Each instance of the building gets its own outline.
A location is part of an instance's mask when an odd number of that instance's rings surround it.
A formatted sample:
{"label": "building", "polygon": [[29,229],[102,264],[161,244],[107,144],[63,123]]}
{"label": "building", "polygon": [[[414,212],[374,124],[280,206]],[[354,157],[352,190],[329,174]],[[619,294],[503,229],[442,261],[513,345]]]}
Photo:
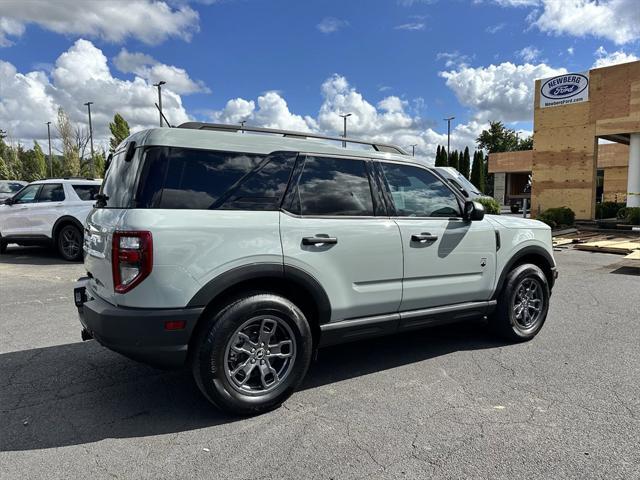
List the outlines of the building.
{"label": "building", "polygon": [[533,216],[547,208],[563,206],[571,207],[578,219],[594,219],[596,200],[627,202],[627,206],[640,206],[640,61],[575,73],[536,81],[534,107],[534,150],[493,154],[489,155],[489,172],[494,174],[494,193],[499,203],[508,204],[510,199],[523,194],[523,188],[531,174],[531,209]]}

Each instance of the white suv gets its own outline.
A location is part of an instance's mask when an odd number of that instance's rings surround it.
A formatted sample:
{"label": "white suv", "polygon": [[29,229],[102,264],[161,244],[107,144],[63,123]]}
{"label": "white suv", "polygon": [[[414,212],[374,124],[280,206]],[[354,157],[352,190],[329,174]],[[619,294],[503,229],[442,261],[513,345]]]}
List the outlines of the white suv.
{"label": "white suv", "polygon": [[222,125],[188,123],[177,128],[153,129],[134,134],[121,145],[113,157],[94,210],[89,214],[85,239],[87,277],[80,279],[74,292],[85,339],[94,338],[107,347],[135,359],[163,367],[189,366],[202,392],[215,406],[238,413],[258,413],[278,406],[301,383],[316,347],[378,335],[387,335],[443,322],[489,318],[492,328],[513,342],[534,338],[545,321],[556,273],[549,226],[537,221],[485,215],[481,205],[465,199],[434,170],[417,163],[396,146],[347,139],[322,137],[305,133]]}
{"label": "white suv", "polygon": [[70,261],[76,261],[82,258],[82,247],[84,224],[98,194],[101,182],[98,180],[69,178],[71,179],[53,179],[34,182],[26,186],[0,206],[0,253],[5,253],[7,244],[12,243],[23,245],[54,245],[63,258]]}

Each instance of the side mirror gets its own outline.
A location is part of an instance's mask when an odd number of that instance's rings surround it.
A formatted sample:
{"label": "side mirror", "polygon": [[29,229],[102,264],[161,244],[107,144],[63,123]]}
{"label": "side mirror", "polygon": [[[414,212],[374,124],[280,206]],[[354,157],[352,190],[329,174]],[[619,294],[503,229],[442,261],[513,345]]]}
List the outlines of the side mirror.
{"label": "side mirror", "polygon": [[14,202],[13,198],[10,197],[10,198],[5,199],[3,203],[6,205],[10,205],[14,204]]}
{"label": "side mirror", "polygon": [[479,221],[483,219],[485,214],[485,210],[483,205],[478,202],[470,201],[466,201],[464,207],[464,219],[470,221]]}

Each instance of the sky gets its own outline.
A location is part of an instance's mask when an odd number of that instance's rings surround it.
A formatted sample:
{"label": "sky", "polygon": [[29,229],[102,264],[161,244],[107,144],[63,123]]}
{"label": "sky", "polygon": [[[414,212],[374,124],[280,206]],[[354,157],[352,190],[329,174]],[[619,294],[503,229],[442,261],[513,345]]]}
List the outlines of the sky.
{"label": "sky", "polygon": [[108,123],[118,111],[136,131],[158,125],[156,81],[163,80],[163,111],[173,125],[191,120],[230,123],[246,120],[248,125],[337,134],[342,132],[341,113],[349,113],[349,136],[395,143],[408,149],[416,143],[416,155],[432,161],[438,144],[447,144],[447,126],[443,118],[452,116],[452,148],[474,147],[476,137],[489,121],[498,120],[528,136],[532,129],[534,80],[568,72],[579,72],[640,58],[640,0],[107,0],[0,0],[0,129],[7,131],[9,141],[31,145],[33,140],[46,141],[46,121],[55,121],[60,106],[80,128],[88,128],[86,102],[91,101],[94,136],[98,145],[105,145],[109,137]]}

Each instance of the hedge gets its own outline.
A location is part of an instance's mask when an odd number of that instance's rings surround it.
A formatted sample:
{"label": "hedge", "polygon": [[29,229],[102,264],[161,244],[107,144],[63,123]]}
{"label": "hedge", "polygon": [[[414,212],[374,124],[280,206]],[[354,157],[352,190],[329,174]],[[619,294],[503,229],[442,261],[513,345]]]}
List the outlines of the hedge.
{"label": "hedge", "polygon": [[624,207],[617,211],[617,218],[624,223],[634,225],[640,225],[640,207]]}
{"label": "hedge", "polygon": [[500,205],[494,198],[488,197],[481,197],[474,200],[476,201],[484,206],[486,214],[490,214],[499,215],[501,210]]}
{"label": "hedge", "polygon": [[552,208],[548,209],[536,216],[536,219],[545,223],[552,228],[555,228],[574,225],[575,219],[575,214],[569,207],[560,207],[556,208]]}

